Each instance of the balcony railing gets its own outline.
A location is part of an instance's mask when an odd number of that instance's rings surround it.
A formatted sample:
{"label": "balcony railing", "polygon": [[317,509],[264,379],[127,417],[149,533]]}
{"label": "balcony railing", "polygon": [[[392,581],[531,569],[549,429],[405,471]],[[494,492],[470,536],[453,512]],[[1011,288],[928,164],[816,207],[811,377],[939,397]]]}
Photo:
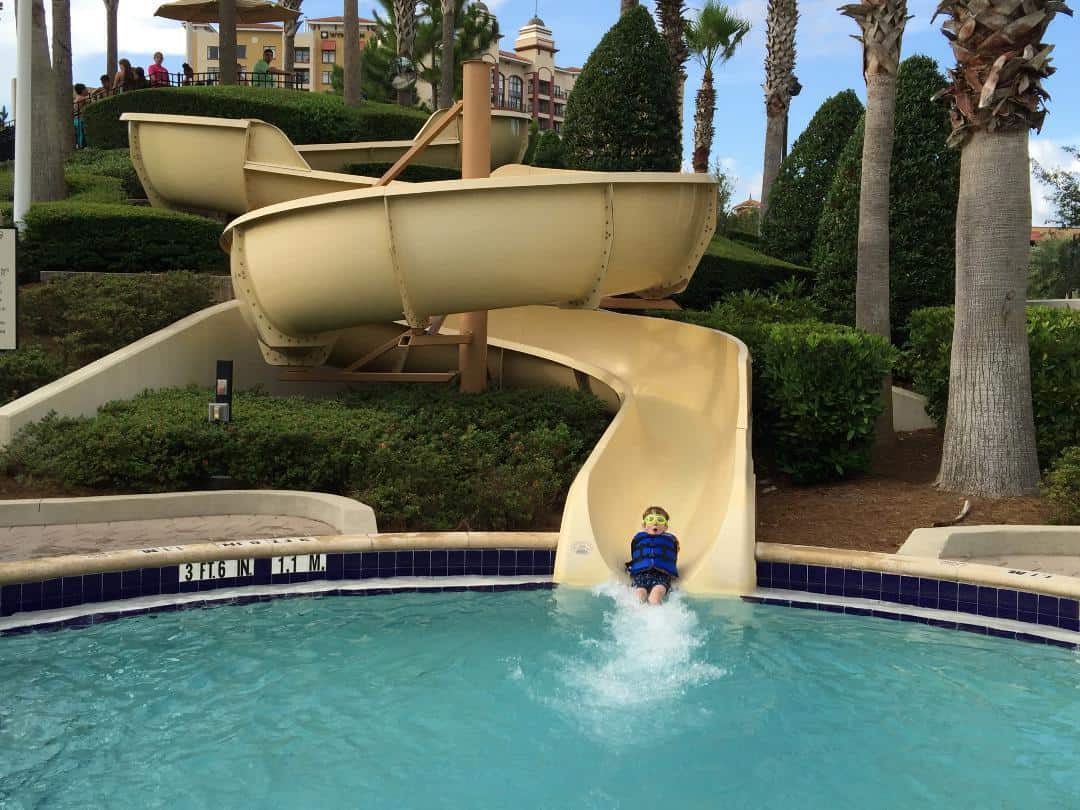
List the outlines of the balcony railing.
{"label": "balcony railing", "polygon": [[[73,105],[73,115],[78,117],[83,107],[96,101],[126,92],[132,92],[136,90],[188,86],[216,86],[221,84],[219,73],[185,73],[168,74],[167,78],[154,83],[147,80],[138,86],[128,90],[117,88],[106,91],[99,90],[86,99]],[[238,75],[237,85],[285,89],[307,90],[309,79],[303,74],[256,74],[242,70]]]}
{"label": "balcony railing", "polygon": [[524,102],[522,98],[501,98],[493,93],[491,100],[493,109],[514,111],[518,112],[522,112],[524,108]]}

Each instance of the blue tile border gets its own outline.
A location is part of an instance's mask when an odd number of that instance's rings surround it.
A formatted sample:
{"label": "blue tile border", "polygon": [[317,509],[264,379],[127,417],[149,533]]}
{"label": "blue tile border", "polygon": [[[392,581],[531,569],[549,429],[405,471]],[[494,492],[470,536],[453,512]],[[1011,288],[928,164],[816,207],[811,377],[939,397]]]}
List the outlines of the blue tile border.
{"label": "blue tile border", "polygon": [[758,560],[757,565],[758,586],[769,589],[859,598],[957,613],[959,626],[963,614],[992,618],[1006,619],[1073,631],[1080,631],[1080,601],[1071,598],[1050,596],[1013,589],[937,579],[853,569],[771,562]]}
{"label": "blue tile border", "polygon": [[554,568],[555,550],[541,549],[499,548],[493,549],[410,550],[321,554],[326,558],[326,572],[272,573],[271,558],[256,558],[251,575],[198,581],[183,581],[177,565],[55,578],[42,582],[18,583],[0,586],[0,618],[25,613],[150,596],[211,592],[219,589],[249,586],[283,585],[314,581],[343,581],[376,578],[412,577],[487,576],[550,576]]}
{"label": "blue tile border", "polygon": [[202,609],[233,605],[242,605],[291,598],[315,598],[345,596],[365,597],[409,593],[477,592],[492,593],[519,590],[550,590],[555,588],[554,582],[531,582],[475,585],[460,585],[441,587],[394,587],[358,589],[334,589],[316,592],[286,592],[275,594],[238,595],[223,598],[210,596],[202,600],[145,607],[122,611],[96,613],[0,630],[0,637],[23,635],[35,632],[49,632],[65,629],[83,628],[130,617],[177,611]]}

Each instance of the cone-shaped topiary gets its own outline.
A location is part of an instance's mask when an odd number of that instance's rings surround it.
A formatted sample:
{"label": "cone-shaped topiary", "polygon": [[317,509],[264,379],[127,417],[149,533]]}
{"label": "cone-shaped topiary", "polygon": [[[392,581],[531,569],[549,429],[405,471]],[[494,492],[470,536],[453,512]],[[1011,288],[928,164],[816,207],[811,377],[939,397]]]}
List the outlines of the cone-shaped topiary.
{"label": "cone-shaped topiary", "polygon": [[[949,304],[953,301],[955,260],[955,221],[959,179],[959,154],[945,145],[950,132],[949,116],[931,97],[946,81],[931,57],[915,55],[901,63],[897,83],[895,137],[890,178],[890,306],[893,340],[903,342],[910,313],[917,308]],[[814,297],[833,321],[854,323],[857,235],[863,128],[859,126],[843,152],[821,214],[812,263],[817,275]]]}
{"label": "cone-shaped topiary", "polygon": [[802,266],[809,264],[822,204],[831,185],[840,156],[863,112],[863,106],[853,90],[846,90],[827,99],[817,111],[782,163],[779,174],[771,192],[768,209],[762,224],[764,253]]}
{"label": "cone-shaped topiary", "polygon": [[547,130],[540,136],[531,164],[538,167],[551,168],[565,168],[564,146],[562,140],[558,134],[552,130]]}
{"label": "cone-shaped topiary", "polygon": [[640,6],[625,13],[603,38],[589,57],[568,101],[563,132],[566,161],[569,168],[606,171],[678,171],[680,164],[680,124],[677,111],[678,86],[666,43],[657,31],[651,15],[646,8]]}

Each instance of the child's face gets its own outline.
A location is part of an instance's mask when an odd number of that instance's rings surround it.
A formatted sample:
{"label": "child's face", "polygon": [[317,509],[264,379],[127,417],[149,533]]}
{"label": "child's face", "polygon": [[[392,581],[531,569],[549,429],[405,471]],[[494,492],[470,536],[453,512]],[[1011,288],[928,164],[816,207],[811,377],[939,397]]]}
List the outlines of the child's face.
{"label": "child's face", "polygon": [[658,535],[664,533],[668,529],[667,519],[658,514],[652,513],[644,517],[642,524],[644,531],[652,535]]}

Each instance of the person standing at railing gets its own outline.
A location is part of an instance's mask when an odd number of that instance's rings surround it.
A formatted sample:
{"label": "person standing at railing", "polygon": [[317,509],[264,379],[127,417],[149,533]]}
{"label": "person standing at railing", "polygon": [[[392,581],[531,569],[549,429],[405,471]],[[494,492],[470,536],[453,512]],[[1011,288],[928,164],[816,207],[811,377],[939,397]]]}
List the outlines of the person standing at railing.
{"label": "person standing at railing", "polygon": [[74,84],[74,114],[73,119],[75,134],[75,148],[81,149],[86,147],[85,131],[81,114],[83,107],[91,100],[91,94],[85,84],[79,83]]}
{"label": "person standing at railing", "polygon": [[272,66],[271,64],[274,58],[274,53],[272,49],[268,48],[263,51],[263,58],[259,60],[254,64],[250,83],[254,87],[274,87],[276,82],[273,76],[277,75],[284,76],[291,75],[286,71]]}
{"label": "person standing at railing", "polygon": [[153,54],[153,62],[147,70],[150,87],[168,86],[170,83],[169,71],[163,66],[163,53],[159,51]]}
{"label": "person standing at railing", "polygon": [[124,92],[136,89],[136,77],[130,61],[125,58],[121,58],[118,62],[118,69],[112,84],[114,94]]}
{"label": "person standing at railing", "polygon": [[100,87],[93,91],[92,97],[97,98],[101,98],[109,96],[112,91],[112,78],[107,74],[103,74],[99,77]]}
{"label": "person standing at railing", "polygon": [[182,63],[182,71],[183,75],[182,84],[185,86],[189,86],[195,84],[195,75],[193,67],[188,63]]}

